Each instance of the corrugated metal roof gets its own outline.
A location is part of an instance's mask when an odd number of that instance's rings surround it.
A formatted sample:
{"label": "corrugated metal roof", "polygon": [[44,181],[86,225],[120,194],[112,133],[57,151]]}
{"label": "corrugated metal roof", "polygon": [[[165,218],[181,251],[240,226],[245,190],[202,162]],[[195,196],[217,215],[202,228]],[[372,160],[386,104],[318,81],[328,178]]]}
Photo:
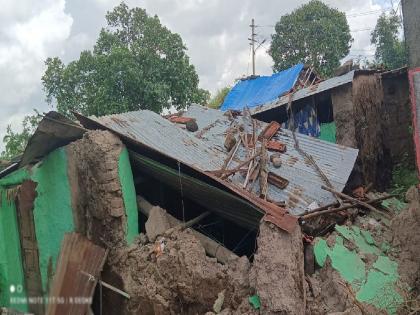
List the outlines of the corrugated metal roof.
{"label": "corrugated metal roof", "polygon": [[[118,133],[145,145],[163,154],[203,172],[220,170],[228,154],[223,145],[227,128],[233,124],[243,124],[246,132],[252,133],[252,122],[242,115],[232,121],[222,112],[193,104],[183,116],[196,118],[199,129],[194,133],[186,131],[176,124],[172,123],[155,113],[148,111],[142,111],[132,112],[91,119],[104,126]],[[282,130],[274,137],[287,145],[287,152],[282,154],[283,164],[279,170],[269,165],[269,171],[286,178],[290,183],[286,189],[282,190],[269,184],[269,199],[276,201],[285,201],[289,211],[297,216],[307,210],[308,205],[315,201],[321,206],[335,201],[334,195],[321,189],[322,181],[315,169],[294,149],[294,143],[291,131]],[[342,191],[347,181],[356,159],[359,150],[334,144],[304,135],[296,134],[302,149],[312,156],[318,165],[328,178],[336,190]],[[247,195],[240,185],[245,179],[238,173],[231,178],[235,190]],[[245,148],[240,148],[236,156],[240,160],[245,160]],[[258,134],[267,124],[263,122],[257,121]],[[254,195],[258,195],[259,185],[255,182],[252,191]],[[232,168],[239,163],[233,161],[231,166]]]}
{"label": "corrugated metal roof", "polygon": [[50,152],[57,148],[64,146],[71,142],[81,138],[86,130],[82,127],[68,118],[61,114],[50,110],[43,118],[38,125],[36,130],[29,140],[18,167],[22,167],[40,159],[41,159]]}
{"label": "corrugated metal roof", "polygon": [[[290,212],[295,215],[303,213],[312,202],[317,201],[320,206],[333,202],[335,198],[332,194],[321,189],[323,182],[316,170],[296,151],[292,134],[289,130],[281,129],[274,138],[287,145],[287,151],[282,156],[282,165],[278,170],[270,164],[269,171],[279,175],[289,180],[289,184],[284,191],[270,184],[269,189],[269,195],[271,199],[278,201],[285,201]],[[342,191],[353,168],[358,153],[357,149],[342,146],[297,133],[296,134],[300,147],[307,153],[311,155],[336,190]],[[206,132],[202,134],[201,139],[211,147],[223,146],[225,136],[224,132],[231,122],[222,112],[194,105],[190,107],[184,116],[195,118],[199,128],[196,133],[215,122]],[[241,160],[245,160],[245,149],[243,148],[237,153]],[[233,176],[233,182],[244,182],[240,174]],[[258,183],[254,183],[253,192],[258,191]],[[259,121],[261,131],[267,124]],[[242,116],[237,118],[243,120]]]}
{"label": "corrugated metal roof", "polygon": [[[299,90],[295,92],[293,96],[292,101],[296,101],[307,97],[313,95],[347,84],[352,82],[356,71],[351,71],[341,76],[335,77],[321,82],[310,87]],[[250,109],[251,114],[256,114],[264,112],[274,108],[282,106],[287,104],[289,100],[289,95],[286,95],[273,102],[267,103]]]}

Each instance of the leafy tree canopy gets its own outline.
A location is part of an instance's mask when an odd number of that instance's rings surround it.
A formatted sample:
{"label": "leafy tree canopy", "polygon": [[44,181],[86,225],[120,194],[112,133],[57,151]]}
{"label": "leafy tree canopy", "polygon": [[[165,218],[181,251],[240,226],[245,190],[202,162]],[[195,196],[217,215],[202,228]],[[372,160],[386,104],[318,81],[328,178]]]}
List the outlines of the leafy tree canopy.
{"label": "leafy tree canopy", "polygon": [[23,153],[29,139],[32,135],[37,127],[42,117],[37,110],[33,110],[36,112],[32,115],[28,115],[24,117],[22,124],[22,132],[17,132],[13,131],[10,125],[7,126],[6,134],[3,138],[3,142],[5,146],[5,150],[1,154],[1,158],[6,160],[10,160],[14,157],[19,155]]}
{"label": "leafy tree canopy", "polygon": [[392,69],[401,67],[407,64],[407,55],[404,42],[399,37],[400,31],[402,27],[400,19],[394,11],[389,15],[384,13],[378,18],[376,26],[374,30],[371,34],[371,43],[375,45],[376,49],[375,54],[375,62],[378,64],[382,64],[385,68]]}
{"label": "leafy tree canopy", "polygon": [[106,14],[107,27],[102,29],[95,45],[93,51],[83,51],[78,60],[73,61],[66,65],[58,58],[47,58],[46,63],[47,69],[42,79],[48,102],[56,101],[58,111],[68,114],[73,110],[88,115],[104,115],[142,109],[147,109],[159,112],[172,106],[182,108],[191,103],[205,103],[209,97],[209,92],[198,88],[199,79],[194,67],[190,62],[181,38],[178,34],[173,33],[161,24],[157,16],[149,16],[144,9],[136,8],[130,9],[124,2]]}
{"label": "leafy tree canopy", "polygon": [[225,98],[230,91],[231,89],[231,87],[225,87],[223,88],[218,90],[214,96],[214,97],[211,98],[208,104],[208,107],[216,109],[219,109],[220,107],[223,103]]}
{"label": "leafy tree canopy", "polygon": [[301,62],[314,66],[318,73],[324,76],[330,76],[333,72],[340,64],[340,60],[346,56],[349,52],[350,47],[353,40],[350,34],[350,30],[344,13],[329,7],[318,0],[313,0],[294,11],[290,14],[282,16],[275,26],[275,32],[272,36],[272,41],[269,53],[273,59],[275,71],[283,70]]}

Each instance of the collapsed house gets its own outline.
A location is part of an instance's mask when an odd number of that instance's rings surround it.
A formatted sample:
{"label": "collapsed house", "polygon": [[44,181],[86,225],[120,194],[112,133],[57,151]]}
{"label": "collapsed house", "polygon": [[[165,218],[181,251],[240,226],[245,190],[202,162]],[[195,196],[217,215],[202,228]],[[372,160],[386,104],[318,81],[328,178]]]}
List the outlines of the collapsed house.
{"label": "collapsed house", "polygon": [[[357,158],[358,150],[287,130],[275,121],[268,123],[252,118],[250,112],[223,112],[193,105],[185,112],[165,118],[147,110],[95,118],[76,114],[78,124],[52,111],[45,115],[19,162],[13,164],[1,172],[0,247],[1,305],[22,312],[57,314],[194,314],[207,312],[225,314],[297,314],[342,311],[354,307],[364,310],[391,311],[403,302],[400,294],[394,290],[398,277],[393,261],[369,239],[369,245],[376,258],[354,277],[340,256],[344,253],[354,259],[360,268],[367,247],[360,239],[360,230],[335,229],[343,235],[325,243],[319,237],[314,244],[309,236],[303,236],[299,225],[310,226],[309,214],[321,218],[325,209],[342,218],[349,218],[333,207],[371,209],[356,199],[344,202],[342,194]],[[352,294],[341,291],[337,305],[320,289],[332,281],[329,275],[312,274],[315,262],[340,278],[353,288]],[[390,306],[372,301],[365,294],[352,298],[356,294],[373,288],[375,298],[384,290],[390,291],[397,302]],[[391,279],[369,282],[372,265],[376,269],[394,267]],[[355,239],[361,242],[362,251],[353,252],[342,245]],[[325,222],[318,225],[325,229]]]}
{"label": "collapsed house", "polygon": [[293,128],[297,132],[335,143],[359,149],[360,153],[357,168],[359,178],[355,178],[354,188],[363,183],[373,184],[375,188],[383,190],[389,187],[394,166],[404,160],[414,165],[414,152],[411,128],[411,107],[409,97],[409,86],[406,68],[383,72],[372,70],[352,70],[339,76],[323,81],[318,78],[312,69],[297,65],[270,77],[250,78],[238,83],[227,96],[221,108],[223,110],[241,110],[248,107],[253,117],[266,122],[277,121],[287,128]]}

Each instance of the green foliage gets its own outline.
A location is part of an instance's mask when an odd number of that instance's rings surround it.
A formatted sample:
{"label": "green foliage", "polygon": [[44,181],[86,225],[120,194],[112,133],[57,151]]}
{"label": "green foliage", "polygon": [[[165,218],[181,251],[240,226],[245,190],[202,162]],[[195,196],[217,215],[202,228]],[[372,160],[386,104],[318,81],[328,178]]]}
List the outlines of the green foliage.
{"label": "green foliage", "polygon": [[3,138],[3,142],[5,146],[5,150],[1,154],[2,159],[10,160],[14,157],[19,155],[23,153],[29,139],[32,135],[36,129],[42,117],[37,110],[33,110],[36,112],[32,115],[28,115],[24,117],[22,124],[22,132],[17,132],[13,131],[10,125],[7,126],[6,134]]}
{"label": "green foliage", "polygon": [[208,107],[216,109],[219,109],[220,107],[223,103],[225,98],[230,91],[231,89],[231,87],[225,87],[223,88],[218,90],[213,98],[211,98],[208,104]]}
{"label": "green foliage", "polygon": [[388,69],[393,69],[401,67],[407,64],[407,55],[404,42],[399,39],[399,33],[402,27],[400,18],[394,13],[387,15],[384,12],[378,19],[376,26],[371,35],[371,43],[376,46],[375,57],[376,63],[381,64]]}
{"label": "green foliage", "polygon": [[340,64],[340,60],[348,54],[353,39],[350,34],[350,30],[344,13],[329,7],[318,0],[313,0],[294,11],[290,14],[282,16],[275,26],[275,34],[272,35],[272,41],[269,53],[273,59],[274,63],[274,70],[279,71],[290,67],[300,62],[313,65],[318,72],[324,76],[330,76],[333,72]]}
{"label": "green foliage", "polygon": [[165,108],[170,108],[173,104],[178,110],[193,102],[203,104],[209,99],[209,92],[198,88],[199,79],[194,67],[190,63],[181,37],[164,27],[157,16],[149,16],[144,9],[136,8],[130,9],[126,4],[122,3],[106,15],[107,27],[101,30],[93,51],[83,51],[78,60],[73,61],[66,65],[58,58],[47,58],[46,63],[47,69],[42,79],[48,102],[56,101],[58,111],[67,115],[72,111],[77,111],[87,115],[103,115],[143,109],[148,109],[159,113]]}
{"label": "green foliage", "polygon": [[406,154],[402,159],[400,163],[395,166],[392,172],[392,183],[390,193],[394,194],[398,194],[400,200],[404,200],[406,191],[412,186],[417,185],[419,181],[416,168],[413,161],[410,161]]}

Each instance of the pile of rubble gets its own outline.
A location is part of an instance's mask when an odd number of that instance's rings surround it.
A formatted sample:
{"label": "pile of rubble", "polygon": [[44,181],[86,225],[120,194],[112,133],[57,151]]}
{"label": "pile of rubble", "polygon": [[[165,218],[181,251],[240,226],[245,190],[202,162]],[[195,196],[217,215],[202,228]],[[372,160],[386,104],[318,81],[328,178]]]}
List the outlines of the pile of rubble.
{"label": "pile of rubble", "polygon": [[[403,314],[415,314],[419,307],[418,302],[420,267],[417,226],[420,222],[420,197],[416,187],[407,194],[408,205],[397,201],[392,195],[369,192],[369,187],[344,190],[357,157],[357,150],[322,141],[282,129],[278,123],[265,123],[253,119],[247,111],[224,113],[193,105],[186,113],[165,118],[148,111],[98,118],[79,117],[83,127],[83,137],[66,146],[72,210],[75,223],[74,235],[64,237],[49,295],[53,296],[63,294],[93,297],[92,311],[104,314]],[[223,238],[200,228],[202,222],[210,218],[234,226],[252,246],[244,255],[225,242],[235,231],[223,231]],[[124,194],[120,164],[122,156],[133,170],[126,174],[133,181],[129,201]],[[64,306],[71,310],[73,305],[47,307],[47,314],[61,314]],[[155,188],[167,187],[158,198],[152,198]],[[134,241],[128,239],[128,230],[134,221]]]}
{"label": "pile of rubble", "polygon": [[[409,192],[411,203],[390,221],[380,216],[364,214],[362,208],[354,207],[342,215],[348,218],[323,236],[312,239],[309,235],[302,233],[299,225],[291,234],[283,231],[271,223],[264,222],[260,225],[256,251],[251,260],[244,256],[238,257],[232,254],[223,263],[206,255],[206,243],[201,240],[196,231],[175,220],[163,209],[149,205],[149,218],[146,224],[146,234],[141,234],[131,246],[118,250],[117,259],[112,262],[114,271],[121,276],[124,289],[131,297],[124,305],[127,314],[228,314],[394,314],[407,314],[415,310],[419,276],[419,260],[416,227],[420,220],[419,192],[414,188]],[[306,248],[312,248],[312,256]],[[147,202],[140,203],[144,207]]]}
{"label": "pile of rubble", "polygon": [[121,276],[126,291],[131,297],[125,307],[129,314],[212,314],[258,314],[262,311],[266,314],[303,314],[305,309],[305,286],[302,237],[299,227],[291,234],[283,232],[270,223],[261,223],[257,249],[251,265],[247,257],[232,257],[223,265],[214,258],[207,256],[203,244],[192,229],[186,228],[183,224],[172,226],[171,217],[160,207],[152,207],[146,226],[146,234],[141,234],[133,245],[119,250],[116,259],[113,263],[113,270]]}

